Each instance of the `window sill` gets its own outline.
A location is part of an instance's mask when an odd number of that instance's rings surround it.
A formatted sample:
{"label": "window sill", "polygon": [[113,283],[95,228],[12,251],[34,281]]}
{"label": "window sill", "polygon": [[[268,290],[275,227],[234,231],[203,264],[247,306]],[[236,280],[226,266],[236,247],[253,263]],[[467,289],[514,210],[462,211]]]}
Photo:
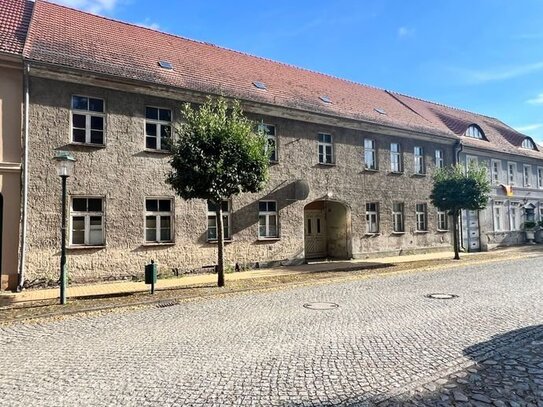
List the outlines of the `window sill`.
{"label": "window sill", "polygon": [[405,234],[407,232],[391,232],[392,235],[395,235],[400,236]]}
{"label": "window sill", "polygon": [[141,245],[144,247],[148,247],[165,246],[174,246],[175,244],[175,242],[146,242]]}
{"label": "window sill", "polygon": [[390,171],[389,174],[391,175],[395,175],[397,176],[402,175],[405,173],[402,171]]}
{"label": "window sill", "polygon": [[370,232],[366,232],[364,235],[364,236],[369,237],[374,237],[379,236],[382,234],[379,232],[372,233]]}
{"label": "window sill", "polygon": [[256,241],[263,242],[270,242],[282,240],[281,239],[280,237],[260,237],[256,239],[258,240]]}
{"label": "window sill", "polygon": [[[216,239],[207,239],[207,243],[210,244],[217,244],[218,242],[218,240]],[[233,241],[233,239],[231,238],[226,239],[226,237],[223,241],[223,243],[232,243]]]}
{"label": "window sill", "polygon": [[98,249],[103,249],[107,247],[104,245],[71,245],[66,247],[67,250],[79,250]]}
{"label": "window sill", "polygon": [[73,142],[73,141],[68,144],[72,146],[83,147],[87,147],[97,149],[102,149],[106,147],[106,144],[101,144],[87,143]]}
{"label": "window sill", "polygon": [[427,230],[417,230],[412,233],[416,234],[427,234],[430,232]]}
{"label": "window sill", "polygon": [[425,173],[415,173],[411,176],[413,177],[417,177],[417,178],[421,177],[425,177],[428,175]]}
{"label": "window sill", "polygon": [[270,160],[269,163],[269,165],[275,165],[279,164],[279,160]]}
{"label": "window sill", "polygon": [[336,163],[322,163],[321,162],[317,163],[318,166],[327,167],[335,167],[336,165]]}
{"label": "window sill", "polygon": [[153,154],[170,155],[172,154],[170,150],[166,150],[150,149],[149,150],[148,148],[144,149],[145,154],[146,153]]}
{"label": "window sill", "polygon": [[364,172],[375,173],[380,171],[378,169],[368,168],[364,168],[363,170]]}
{"label": "window sill", "polygon": [[447,229],[437,229],[437,233],[446,233],[450,231]]}

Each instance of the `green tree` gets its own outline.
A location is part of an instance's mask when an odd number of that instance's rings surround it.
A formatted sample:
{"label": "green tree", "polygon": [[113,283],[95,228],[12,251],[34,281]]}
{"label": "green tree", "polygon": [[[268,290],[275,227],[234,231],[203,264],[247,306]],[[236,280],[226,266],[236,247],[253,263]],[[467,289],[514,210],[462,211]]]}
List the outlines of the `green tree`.
{"label": "green tree", "polygon": [[219,287],[224,286],[224,236],[222,202],[242,192],[258,192],[263,188],[268,178],[269,157],[266,151],[266,140],[262,133],[255,133],[256,124],[244,116],[239,100],[230,105],[223,97],[216,99],[208,98],[204,104],[196,108],[186,102],[181,108],[183,124],[176,129],[176,138],[171,143],[172,156],[170,160],[171,170],[168,174],[166,180],[180,197],[186,200],[203,199],[212,203],[216,210],[216,220],[218,247],[218,255],[217,266]]}
{"label": "green tree", "polygon": [[430,197],[433,205],[442,211],[446,211],[453,219],[453,236],[455,256],[454,259],[459,260],[459,237],[458,220],[461,210],[477,210],[484,209],[487,204],[491,187],[488,178],[486,168],[475,165],[471,165],[466,172],[461,164],[453,166],[436,171],[433,178],[434,182],[433,189]]}

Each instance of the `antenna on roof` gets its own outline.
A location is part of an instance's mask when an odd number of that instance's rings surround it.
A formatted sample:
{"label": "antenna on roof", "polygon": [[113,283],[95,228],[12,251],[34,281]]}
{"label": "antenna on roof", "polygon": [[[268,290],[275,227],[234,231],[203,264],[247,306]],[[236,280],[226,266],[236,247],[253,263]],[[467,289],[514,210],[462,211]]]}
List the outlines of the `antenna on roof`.
{"label": "antenna on roof", "polygon": [[264,82],[258,81],[253,81],[252,84],[257,88],[263,90],[267,90],[266,84]]}
{"label": "antenna on roof", "polygon": [[164,69],[173,70],[173,66],[171,62],[163,60],[159,60],[161,61],[158,61],[158,65],[162,68]]}

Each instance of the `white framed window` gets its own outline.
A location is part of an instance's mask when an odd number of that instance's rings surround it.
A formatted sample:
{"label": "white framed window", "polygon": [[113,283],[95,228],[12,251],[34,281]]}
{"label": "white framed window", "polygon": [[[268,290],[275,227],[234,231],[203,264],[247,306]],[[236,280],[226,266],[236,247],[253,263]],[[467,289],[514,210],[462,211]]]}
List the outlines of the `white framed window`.
{"label": "white framed window", "polygon": [[504,229],[504,213],[503,201],[494,201],[493,209],[494,229],[496,231],[503,231]]}
{"label": "white framed window", "polygon": [[475,156],[466,155],[466,170],[468,170],[472,167],[476,167],[478,164],[478,158]]}
{"label": "white framed window", "polygon": [[513,162],[508,162],[508,181],[509,185],[514,185],[516,184],[517,170],[517,164]]}
{"label": "white framed window", "polygon": [[510,202],[509,210],[510,220],[509,218],[510,224],[510,230],[512,231],[516,231],[520,230],[521,219],[520,202]]}
{"label": "white framed window", "polygon": [[527,138],[525,138],[522,143],[522,148],[533,150],[537,150],[534,143],[531,139]]}
{"label": "white framed window", "polygon": [[465,136],[478,139],[484,139],[484,136],[482,131],[479,127],[474,125],[470,125],[467,129],[465,133]]}
{"label": "white framed window", "polygon": [[438,230],[442,231],[446,231],[449,229],[448,222],[448,215],[446,211],[438,211],[437,214],[438,225],[437,226]]}
{"label": "white framed window", "polygon": [[169,109],[160,108],[156,107],[146,106],[145,115],[146,115],[145,126],[145,142],[146,149],[155,150],[169,150],[169,141],[171,138],[171,133],[172,111]]}
{"label": "white framed window", "polygon": [[103,198],[99,197],[72,197],[70,209],[70,245],[75,246],[104,246],[104,211]]}
{"label": "white framed window", "polygon": [[441,149],[436,149],[435,152],[435,167],[439,169],[444,168],[444,151]]}
{"label": "white framed window", "polygon": [[378,207],[378,203],[366,203],[366,233],[379,233],[379,226]]}
{"label": "white framed window", "polygon": [[491,180],[492,184],[496,185],[500,185],[501,161],[497,160],[491,160],[491,172],[490,170],[491,176]]}
{"label": "white framed window", "polygon": [[376,149],[375,140],[369,139],[364,139],[364,168],[371,170],[377,170]]}
{"label": "white framed window", "polygon": [[103,99],[89,97],[85,96],[73,95],[71,99],[72,138],[72,142],[76,143],[100,145],[104,145],[105,117],[104,111],[105,111]]}
{"label": "white framed window", "polygon": [[401,147],[399,143],[391,143],[390,146],[390,150],[391,172],[398,173],[402,172],[402,166]]}
{"label": "white framed window", "polygon": [[272,162],[277,162],[278,160],[277,143],[276,128],[274,125],[264,124],[259,124],[259,128],[265,136],[267,141],[266,146],[266,151],[269,156],[269,160]]}
{"label": "white framed window", "polygon": [[414,147],[414,173],[422,175],[425,174],[424,152],[423,148],[419,146],[415,146],[417,147]]}
{"label": "white framed window", "polygon": [[419,231],[427,231],[428,229],[427,216],[427,204],[425,203],[419,203],[417,204],[416,205],[416,230]]}
{"label": "white framed window", "polygon": [[[213,202],[209,201],[207,203],[208,227],[208,231],[207,236],[209,241],[218,240],[217,225],[217,219],[216,212],[217,206]],[[222,200],[221,206],[223,217],[223,231],[224,239],[227,240],[231,239],[231,233],[230,235],[231,227],[230,223],[231,221],[231,206],[230,201],[226,200]]]}
{"label": "white framed window", "polygon": [[537,184],[539,189],[543,189],[543,167],[538,167],[537,170]]}
{"label": "white framed window", "polygon": [[259,201],[259,238],[278,238],[278,226],[277,205],[276,201]]}
{"label": "white framed window", "polygon": [[524,165],[523,168],[523,186],[526,187],[531,187],[532,185],[532,166],[530,165]]}
{"label": "white framed window", "polygon": [[393,202],[393,208],[392,212],[393,222],[393,231],[398,233],[402,233],[405,232],[404,221],[404,203],[402,202]]}
{"label": "white framed window", "polygon": [[153,198],[145,198],[145,242],[155,242],[160,243],[173,241],[173,198]]}
{"label": "white framed window", "polygon": [[318,158],[320,164],[333,164],[333,142],[331,134],[319,133],[318,136]]}

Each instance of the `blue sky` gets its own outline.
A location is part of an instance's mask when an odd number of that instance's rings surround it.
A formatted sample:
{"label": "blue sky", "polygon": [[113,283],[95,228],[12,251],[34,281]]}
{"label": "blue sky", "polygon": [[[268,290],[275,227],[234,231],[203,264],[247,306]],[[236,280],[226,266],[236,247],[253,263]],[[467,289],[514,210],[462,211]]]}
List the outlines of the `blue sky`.
{"label": "blue sky", "polygon": [[326,0],[223,1],[109,0],[54,0],[79,9],[260,56],[386,89],[496,117],[543,144],[543,0],[408,0]]}

